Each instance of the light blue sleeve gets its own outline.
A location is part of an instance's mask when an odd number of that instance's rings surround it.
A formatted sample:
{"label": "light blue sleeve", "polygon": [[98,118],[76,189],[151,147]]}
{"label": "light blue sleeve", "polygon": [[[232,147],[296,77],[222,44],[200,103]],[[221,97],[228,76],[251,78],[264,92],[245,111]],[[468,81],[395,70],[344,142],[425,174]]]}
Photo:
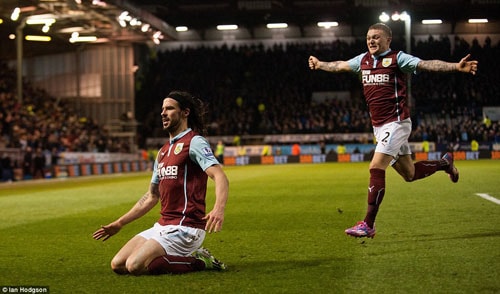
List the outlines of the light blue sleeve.
{"label": "light blue sleeve", "polygon": [[194,136],[191,141],[189,153],[191,159],[199,165],[204,171],[211,166],[219,164],[218,160],[216,159],[208,142],[204,137],[200,136]]}
{"label": "light blue sleeve", "polygon": [[421,59],[417,57],[411,55],[400,51],[397,56],[397,62],[399,67],[403,72],[408,73],[412,73],[416,74],[417,72],[417,66]]}
{"label": "light blue sleeve", "polygon": [[159,184],[159,179],[157,171],[157,168],[158,164],[157,159],[156,159],[153,166],[153,172],[152,174],[151,183],[158,184]]}
{"label": "light blue sleeve", "polygon": [[361,66],[361,61],[363,57],[366,53],[367,52],[360,54],[359,55],[352,58],[347,61],[352,70],[352,71],[356,72],[360,72],[361,69],[360,64]]}

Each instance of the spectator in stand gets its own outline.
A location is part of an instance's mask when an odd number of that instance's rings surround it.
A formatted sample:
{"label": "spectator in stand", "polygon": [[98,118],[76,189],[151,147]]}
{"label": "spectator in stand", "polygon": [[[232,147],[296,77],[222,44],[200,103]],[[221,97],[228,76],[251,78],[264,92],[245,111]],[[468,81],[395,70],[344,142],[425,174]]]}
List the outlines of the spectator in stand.
{"label": "spectator in stand", "polygon": [[223,164],[224,160],[224,152],[225,146],[222,140],[219,140],[216,146],[215,150],[215,155],[218,161],[222,164]]}
{"label": "spectator in stand", "polygon": [[471,139],[471,151],[475,152],[479,151],[479,144],[477,140],[473,139],[472,141]]}
{"label": "spectator in stand", "polygon": [[50,166],[51,176],[54,177],[56,176],[56,167],[59,163],[60,156],[59,153],[59,149],[58,151],[57,147],[52,147],[52,149],[50,155]]}
{"label": "spectator in stand", "polygon": [[338,144],[337,149],[337,154],[342,155],[346,153],[346,149],[345,145],[341,143],[342,144]]}
{"label": "spectator in stand", "polygon": [[11,157],[6,153],[4,153],[1,158],[0,165],[2,168],[2,174],[1,172],[2,177],[2,181],[10,182],[15,180],[14,177],[14,168]]}
{"label": "spectator in stand", "polygon": [[37,149],[36,147],[35,155],[33,159],[33,178],[36,179],[41,179],[45,178],[45,172],[46,158],[42,151],[42,147],[38,147]]}
{"label": "spectator in stand", "polygon": [[29,146],[27,146],[25,150],[24,156],[23,159],[23,178],[26,179],[32,179],[33,177],[33,155],[32,148]]}

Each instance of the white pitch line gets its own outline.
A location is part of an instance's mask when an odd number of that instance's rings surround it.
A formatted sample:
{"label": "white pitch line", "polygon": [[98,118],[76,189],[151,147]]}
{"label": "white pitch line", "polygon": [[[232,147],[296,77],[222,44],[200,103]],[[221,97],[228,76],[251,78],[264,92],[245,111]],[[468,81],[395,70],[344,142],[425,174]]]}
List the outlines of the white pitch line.
{"label": "white pitch line", "polygon": [[496,198],[489,195],[490,194],[481,193],[477,193],[475,194],[482,198],[490,201],[500,205],[500,200]]}

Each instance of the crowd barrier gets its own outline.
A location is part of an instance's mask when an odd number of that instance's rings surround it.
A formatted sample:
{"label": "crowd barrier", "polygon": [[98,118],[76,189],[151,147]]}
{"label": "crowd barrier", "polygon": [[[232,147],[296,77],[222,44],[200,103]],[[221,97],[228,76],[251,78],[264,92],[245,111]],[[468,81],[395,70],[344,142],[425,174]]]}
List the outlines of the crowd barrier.
{"label": "crowd barrier", "polygon": [[[238,166],[254,164],[272,165],[277,164],[302,163],[348,162],[365,162],[370,161],[372,157],[372,153],[351,153],[339,154],[333,152],[326,154],[281,155],[255,156],[257,155],[245,156],[224,156],[223,164],[227,166]],[[45,178],[69,178],[82,176],[103,175],[119,173],[138,172],[151,170],[151,162],[144,160],[131,160],[133,161],[99,162],[67,163],[57,165],[47,169]],[[495,151],[481,150],[479,151],[455,151],[453,154],[455,160],[472,160],[487,159],[500,160],[500,151]],[[438,160],[442,157],[443,153],[439,152],[415,152],[413,155],[414,160],[418,161],[427,160]],[[16,180],[23,180],[22,169],[14,169],[14,176]]]}
{"label": "crowd barrier", "polygon": [[[267,165],[272,164],[303,163],[345,162],[361,162],[370,161],[372,157],[372,154],[359,153],[351,153],[341,154],[332,153],[328,154],[291,155],[250,156],[225,156],[223,160],[224,165],[230,166],[256,164],[263,164]],[[491,159],[500,159],[500,151],[455,151],[453,154],[455,160],[468,160]],[[442,157],[443,153],[439,152],[417,152],[413,154],[414,159],[418,161],[425,160],[438,160]]]}
{"label": "crowd barrier", "polygon": [[[277,164],[300,163],[350,162],[366,162],[371,160],[373,154],[357,153],[350,153],[342,154],[331,153],[327,154],[307,154],[295,156],[291,155],[250,156],[225,156],[223,162],[224,165],[230,166],[256,164],[270,165]],[[150,164],[146,161],[138,160],[136,161],[110,162],[104,163],[88,163],[68,164],[58,165],[54,167],[54,172],[53,177],[72,177],[121,173],[146,171],[151,169]],[[455,151],[453,154],[455,160],[500,159],[500,151]],[[425,160],[438,160],[444,155],[440,152],[417,152],[413,154],[414,159],[418,161]]]}
{"label": "crowd barrier", "polygon": [[65,164],[57,165],[53,167],[53,174],[50,176],[57,178],[72,177],[109,174],[135,172],[146,171],[150,169],[150,167],[147,161],[138,160],[136,161],[110,162],[100,163],[83,163]]}

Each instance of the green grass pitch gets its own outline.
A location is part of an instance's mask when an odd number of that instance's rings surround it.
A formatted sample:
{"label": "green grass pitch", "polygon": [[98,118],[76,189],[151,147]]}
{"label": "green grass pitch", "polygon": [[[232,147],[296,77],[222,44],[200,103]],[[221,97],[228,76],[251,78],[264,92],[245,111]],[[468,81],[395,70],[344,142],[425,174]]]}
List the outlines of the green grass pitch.
{"label": "green grass pitch", "polygon": [[[387,171],[386,195],[377,220],[377,236],[373,239],[357,239],[346,236],[343,230],[363,218],[366,206],[366,193],[368,181],[368,163],[339,163],[225,167],[230,183],[230,195],[223,232],[207,235],[205,246],[229,266],[226,272],[205,271],[183,275],[144,276],[118,276],[111,271],[109,261],[122,245],[136,233],[151,226],[159,216],[158,207],[141,219],[125,227],[121,232],[105,242],[92,240],[91,235],[100,225],[108,223],[127,211],[146,192],[150,177],[149,173],[26,182],[0,185],[0,286],[49,286],[51,293],[500,293],[500,205],[477,196],[476,193],[485,193],[500,200],[500,160],[457,161],[461,176],[458,184],[453,184],[443,172],[413,183],[406,183],[391,169]],[[213,182],[209,181],[209,209],[213,202]]]}

